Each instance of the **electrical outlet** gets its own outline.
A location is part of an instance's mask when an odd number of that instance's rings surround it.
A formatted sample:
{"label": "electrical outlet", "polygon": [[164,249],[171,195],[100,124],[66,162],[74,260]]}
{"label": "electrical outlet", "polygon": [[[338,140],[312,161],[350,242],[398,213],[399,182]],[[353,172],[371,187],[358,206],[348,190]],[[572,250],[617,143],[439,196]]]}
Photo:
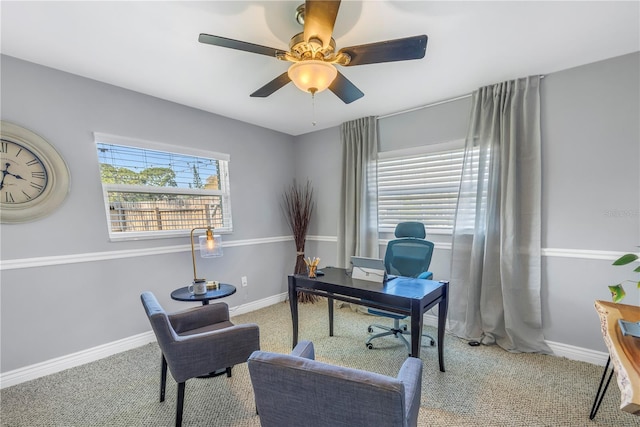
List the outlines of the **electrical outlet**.
{"label": "electrical outlet", "polygon": [[247,281],[247,277],[246,276],[242,276],[241,279],[242,287],[247,287],[248,283]]}

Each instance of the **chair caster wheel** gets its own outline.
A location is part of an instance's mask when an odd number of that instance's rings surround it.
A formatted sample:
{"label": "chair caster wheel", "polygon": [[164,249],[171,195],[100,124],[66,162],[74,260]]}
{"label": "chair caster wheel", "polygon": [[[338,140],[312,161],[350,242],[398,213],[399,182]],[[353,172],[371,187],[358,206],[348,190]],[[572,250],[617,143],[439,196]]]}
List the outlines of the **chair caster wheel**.
{"label": "chair caster wheel", "polygon": [[366,346],[368,349],[373,349],[373,345],[371,343],[367,343]]}
{"label": "chair caster wheel", "polygon": [[431,340],[430,343],[431,346],[434,346],[435,345],[435,341],[433,340]]}
{"label": "chair caster wheel", "polygon": [[369,333],[373,333],[373,329],[372,327],[368,327],[367,330]]}
{"label": "chair caster wheel", "polygon": [[403,331],[407,331],[408,329],[407,325],[403,325],[402,327]]}

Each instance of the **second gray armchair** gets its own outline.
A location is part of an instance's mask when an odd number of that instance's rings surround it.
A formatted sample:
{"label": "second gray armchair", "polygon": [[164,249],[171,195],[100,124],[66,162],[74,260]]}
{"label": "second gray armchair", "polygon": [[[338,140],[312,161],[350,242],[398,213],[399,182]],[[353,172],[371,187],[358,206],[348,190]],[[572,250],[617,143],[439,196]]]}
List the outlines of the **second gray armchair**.
{"label": "second gray armchair", "polygon": [[246,362],[252,352],[259,349],[259,330],[256,324],[235,325],[230,322],[228,307],[226,303],[218,303],[196,307],[172,314],[166,313],[151,292],[143,292],[140,297],[158,342],[162,355],[160,401],[164,401],[167,367],[178,384],[178,390],[176,414],[176,427],[182,424],[183,406],[186,380],[221,370],[226,370],[227,376],[231,377],[231,369],[234,365]]}
{"label": "second gray armchair", "polygon": [[405,427],[416,426],[421,397],[422,361],[417,358],[407,358],[401,367],[397,377],[390,377],[376,373],[331,365],[314,360],[314,347],[310,341],[300,341],[290,355],[255,351],[247,362],[256,400],[256,404],[262,427],[302,426],[309,427],[349,427],[392,426]]}

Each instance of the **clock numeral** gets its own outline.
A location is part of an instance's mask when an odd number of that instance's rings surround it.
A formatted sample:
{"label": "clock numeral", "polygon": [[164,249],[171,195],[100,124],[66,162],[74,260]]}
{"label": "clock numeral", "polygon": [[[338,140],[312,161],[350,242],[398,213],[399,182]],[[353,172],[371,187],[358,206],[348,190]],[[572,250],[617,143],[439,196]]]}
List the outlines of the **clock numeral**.
{"label": "clock numeral", "polygon": [[16,154],[15,157],[18,157],[21,153],[23,150],[21,147]]}
{"label": "clock numeral", "polygon": [[30,186],[37,189],[39,191],[41,191],[44,187],[45,186],[32,182],[30,182]]}
{"label": "clock numeral", "polygon": [[15,203],[15,201],[11,193],[10,192],[6,192],[5,195],[5,202],[8,203]]}
{"label": "clock numeral", "polygon": [[36,172],[31,172],[32,178],[41,179],[45,179],[45,172],[43,171],[38,171]]}
{"label": "clock numeral", "polygon": [[39,163],[39,160],[35,158],[34,159],[26,163],[26,165],[31,166],[35,165]]}
{"label": "clock numeral", "polygon": [[9,152],[8,151],[8,143],[4,141],[3,140],[0,144],[0,152],[5,153]]}
{"label": "clock numeral", "polygon": [[22,191],[22,192],[25,196],[28,199],[26,200],[30,200],[33,198],[23,190]]}

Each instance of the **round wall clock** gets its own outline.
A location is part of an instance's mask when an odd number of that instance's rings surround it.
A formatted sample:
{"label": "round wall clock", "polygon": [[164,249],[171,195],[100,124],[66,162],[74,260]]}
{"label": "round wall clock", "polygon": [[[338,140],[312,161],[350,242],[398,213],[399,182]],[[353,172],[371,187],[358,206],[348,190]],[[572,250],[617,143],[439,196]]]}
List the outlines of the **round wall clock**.
{"label": "round wall clock", "polygon": [[66,164],[55,148],[40,136],[26,129],[3,120],[0,124],[0,222],[5,223],[14,223],[31,221],[41,217],[51,212],[61,204],[69,190],[69,172]]}

